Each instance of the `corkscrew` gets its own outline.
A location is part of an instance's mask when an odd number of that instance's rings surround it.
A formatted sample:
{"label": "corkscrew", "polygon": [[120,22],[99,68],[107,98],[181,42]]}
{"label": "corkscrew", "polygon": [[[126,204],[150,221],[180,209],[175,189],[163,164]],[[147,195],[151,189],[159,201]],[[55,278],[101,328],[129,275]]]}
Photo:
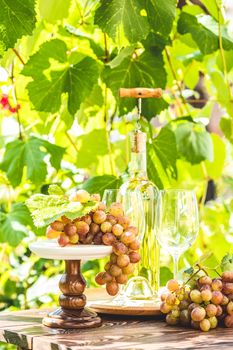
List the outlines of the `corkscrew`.
{"label": "corkscrew", "polygon": [[162,96],[162,89],[160,88],[120,88],[119,91],[119,96],[123,98],[137,98],[138,103],[137,106],[138,112],[137,125],[137,129],[138,131],[141,127],[140,123],[142,108],[142,98],[161,98]]}

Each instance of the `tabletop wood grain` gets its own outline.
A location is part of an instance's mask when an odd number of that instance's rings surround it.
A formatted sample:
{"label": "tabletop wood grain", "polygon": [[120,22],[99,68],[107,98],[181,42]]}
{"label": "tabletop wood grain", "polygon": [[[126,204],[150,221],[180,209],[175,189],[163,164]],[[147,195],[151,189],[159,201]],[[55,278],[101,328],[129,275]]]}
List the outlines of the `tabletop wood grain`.
{"label": "tabletop wood grain", "polygon": [[[165,324],[161,317],[131,317],[102,316],[103,321],[103,325],[99,328],[83,330],[69,330],[53,329],[45,327],[41,324],[41,320],[49,310],[41,309],[39,310],[30,310],[14,312],[4,312],[0,313],[0,341],[4,341],[16,345],[20,348],[30,350],[99,350],[160,350],[183,349],[193,350],[194,349],[208,349],[212,350],[233,349],[233,329],[219,328],[206,333],[190,329],[186,329],[179,327],[171,327]],[[91,298],[101,297],[101,292],[95,291],[91,294]]]}

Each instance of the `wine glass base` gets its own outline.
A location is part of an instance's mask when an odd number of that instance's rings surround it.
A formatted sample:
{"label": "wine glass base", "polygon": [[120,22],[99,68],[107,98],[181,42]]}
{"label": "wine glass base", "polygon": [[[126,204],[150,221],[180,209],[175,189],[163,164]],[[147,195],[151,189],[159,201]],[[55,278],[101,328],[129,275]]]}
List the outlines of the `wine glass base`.
{"label": "wine glass base", "polygon": [[86,308],[79,310],[71,310],[60,308],[48,314],[47,316],[43,318],[42,322],[45,326],[53,328],[74,329],[92,328],[101,326],[102,322],[95,312],[86,307]]}
{"label": "wine glass base", "polygon": [[148,281],[145,277],[139,276],[138,276],[130,278],[123,291],[123,295],[127,300],[127,298],[131,300],[151,300],[155,298],[157,298],[156,297]]}

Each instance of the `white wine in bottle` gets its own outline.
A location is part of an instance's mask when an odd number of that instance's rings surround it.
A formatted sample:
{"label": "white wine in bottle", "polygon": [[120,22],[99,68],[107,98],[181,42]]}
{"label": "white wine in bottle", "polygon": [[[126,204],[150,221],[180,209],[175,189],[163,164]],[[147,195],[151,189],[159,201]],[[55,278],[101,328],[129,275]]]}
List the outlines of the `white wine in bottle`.
{"label": "white wine in bottle", "polygon": [[[127,192],[140,191],[143,205],[145,223],[144,236],[141,243],[140,253],[141,257],[136,275],[126,288],[126,293],[129,296],[135,295],[135,299],[149,299],[157,294],[159,286],[159,246],[156,237],[156,217],[158,193],[159,191],[157,187],[148,179],[147,172],[146,144],[147,140],[146,133],[142,132],[139,130],[135,130],[131,135],[131,158],[129,166],[129,179],[121,186],[120,190],[122,197]],[[141,281],[139,276],[143,277]]]}

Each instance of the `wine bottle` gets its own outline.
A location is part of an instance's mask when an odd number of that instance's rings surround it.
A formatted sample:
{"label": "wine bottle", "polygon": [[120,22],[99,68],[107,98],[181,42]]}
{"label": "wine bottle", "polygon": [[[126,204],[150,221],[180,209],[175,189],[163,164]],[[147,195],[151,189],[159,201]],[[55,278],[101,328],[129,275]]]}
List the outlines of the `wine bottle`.
{"label": "wine bottle", "polygon": [[[139,264],[137,273],[138,275],[146,278],[154,294],[158,291],[159,285],[159,246],[156,237],[156,214],[157,208],[158,188],[148,179],[147,172],[147,168],[146,147],[147,137],[146,133],[137,130],[131,133],[131,158],[129,166],[129,179],[121,186],[120,191],[123,196],[125,192],[139,190],[141,194],[143,205],[145,220],[144,236],[142,240],[140,250],[141,260]],[[136,283],[134,288],[137,288]]]}

